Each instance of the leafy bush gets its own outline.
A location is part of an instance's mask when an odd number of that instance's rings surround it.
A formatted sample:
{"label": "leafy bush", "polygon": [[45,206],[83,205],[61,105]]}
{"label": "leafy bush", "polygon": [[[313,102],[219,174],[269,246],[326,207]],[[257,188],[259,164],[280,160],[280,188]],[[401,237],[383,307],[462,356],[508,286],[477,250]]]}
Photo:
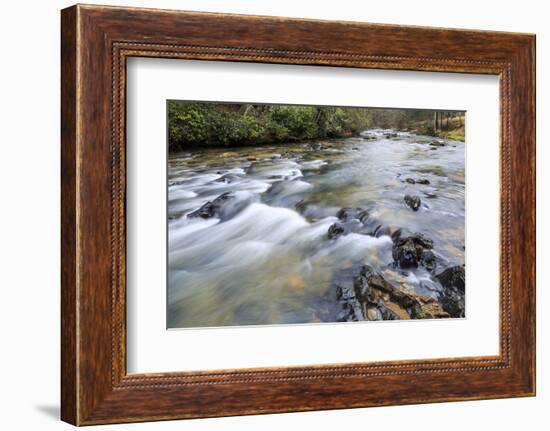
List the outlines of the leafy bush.
{"label": "leafy bush", "polygon": [[289,106],[281,105],[274,105],[269,113],[268,129],[273,138],[277,141],[285,140],[296,141],[312,139],[318,136],[318,129],[315,121],[316,117],[316,108],[312,107]]}

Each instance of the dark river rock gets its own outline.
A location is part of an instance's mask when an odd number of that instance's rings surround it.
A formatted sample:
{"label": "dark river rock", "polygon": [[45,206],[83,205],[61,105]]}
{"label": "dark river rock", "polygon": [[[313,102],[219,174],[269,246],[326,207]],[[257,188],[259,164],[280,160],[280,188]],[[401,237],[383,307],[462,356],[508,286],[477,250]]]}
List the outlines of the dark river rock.
{"label": "dark river rock", "polygon": [[[425,137],[394,131],[368,130],[361,137],[310,143],[247,148],[198,150],[191,153],[170,155],[168,166],[168,327],[183,327],[301,323],[417,318],[463,317],[465,297],[454,275],[448,284],[445,269],[464,265],[464,144]],[[356,293],[357,277],[370,285],[377,304]],[[428,197],[414,212],[403,202],[406,195]],[[363,276],[365,265],[373,271],[370,277]]]}
{"label": "dark river rock", "polygon": [[404,200],[407,205],[414,211],[416,211],[420,208],[421,202],[421,200],[419,196],[405,195]]}

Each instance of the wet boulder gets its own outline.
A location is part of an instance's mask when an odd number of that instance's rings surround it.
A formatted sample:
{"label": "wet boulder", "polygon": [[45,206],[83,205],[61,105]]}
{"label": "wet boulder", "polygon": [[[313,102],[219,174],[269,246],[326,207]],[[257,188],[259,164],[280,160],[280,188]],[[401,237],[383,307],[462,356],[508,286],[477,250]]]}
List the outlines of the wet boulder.
{"label": "wet boulder", "polygon": [[366,311],[367,312],[366,316],[366,320],[373,321],[385,320],[384,319],[384,317],[381,311],[376,307],[368,307]]}
{"label": "wet boulder", "polygon": [[205,219],[220,215],[221,210],[224,205],[231,200],[235,198],[234,194],[230,192],[226,192],[216,198],[212,201],[208,201],[199,208],[192,212],[187,215],[188,218],[203,218]]}
{"label": "wet boulder", "polygon": [[445,269],[442,273],[435,276],[444,288],[455,288],[461,292],[465,292],[465,268],[462,266],[456,266]]}
{"label": "wet boulder", "polygon": [[336,295],[341,307],[341,309],[337,317],[337,321],[347,322],[364,320],[362,309],[360,304],[356,297],[353,284],[344,283],[340,285],[336,285]]}
{"label": "wet boulder", "polygon": [[376,320],[397,320],[410,319],[412,314],[419,305],[413,296],[406,293],[391,285],[382,275],[375,271],[372,267],[366,265],[361,268],[359,275],[355,277],[354,282],[355,293],[357,297],[366,311],[367,318],[374,318],[376,315]]}
{"label": "wet boulder", "polygon": [[285,207],[294,206],[304,199],[304,196],[311,190],[312,185],[300,179],[295,179],[293,180],[287,180],[277,181],[271,184],[270,188],[262,195],[262,200],[266,203],[273,206],[283,206]]}
{"label": "wet boulder", "polygon": [[423,247],[429,249],[433,248],[433,241],[421,233],[410,233],[410,231],[406,230],[400,228],[394,231],[391,235],[392,241],[396,243],[401,240],[404,240],[409,238],[413,238],[415,242],[419,244]]}
{"label": "wet boulder", "polygon": [[435,270],[437,262],[436,261],[436,257],[432,250],[424,250],[422,253],[421,259],[421,263],[424,265],[427,270],[431,272]]}
{"label": "wet boulder", "polygon": [[363,226],[362,233],[366,234],[371,236],[378,237],[385,235],[389,236],[391,233],[391,229],[386,225],[375,217],[365,216],[360,220]]}
{"label": "wet boulder", "polygon": [[465,300],[464,295],[455,290],[451,289],[452,290],[446,290],[440,295],[439,300],[443,309],[453,318],[465,318]]}
{"label": "wet boulder", "polygon": [[331,239],[335,239],[346,233],[346,230],[344,226],[340,223],[334,223],[329,227],[328,232],[328,238]]}
{"label": "wet boulder", "polygon": [[333,215],[333,211],[332,209],[309,202],[306,200],[302,200],[295,205],[296,211],[309,221],[312,222],[317,221],[323,218],[329,217]]}
{"label": "wet boulder", "polygon": [[391,234],[390,228],[378,219],[370,215],[368,211],[362,208],[354,208],[344,207],[339,210],[336,215],[339,219],[339,223],[344,229],[344,233],[357,233],[377,237]]}
{"label": "wet boulder", "polygon": [[463,266],[455,266],[447,269],[434,277],[441,283],[443,290],[439,296],[439,300],[444,310],[452,317],[465,317],[465,270]]}
{"label": "wet boulder", "polygon": [[326,315],[326,319],[332,319],[334,315],[331,313],[336,313],[336,320],[349,322],[354,321],[360,321],[365,320],[362,307],[356,295],[353,283],[354,276],[358,270],[358,266],[351,264],[340,268],[333,273],[332,283],[333,289],[330,289],[329,299],[332,304],[336,298],[336,308],[331,311]]}
{"label": "wet boulder", "polygon": [[408,207],[409,206],[413,211],[417,211],[420,207],[421,203],[421,200],[419,196],[413,195],[405,195],[404,200]]}
{"label": "wet boulder", "polygon": [[241,179],[241,177],[237,175],[233,174],[226,174],[215,180],[214,179],[215,182],[228,183],[226,184],[232,183]]}
{"label": "wet boulder", "polygon": [[397,230],[392,235],[393,244],[392,251],[392,255],[395,262],[400,268],[416,268],[420,264],[422,264],[433,269],[435,266],[435,256],[433,252],[427,253],[427,251],[433,249],[433,241],[430,239],[419,233],[409,236],[402,236],[402,230]]}
{"label": "wet boulder", "polygon": [[255,199],[251,193],[243,192],[225,192],[213,200],[205,203],[201,207],[187,215],[188,218],[201,218],[206,219],[214,217],[219,218],[222,222],[228,220],[248,206]]}
{"label": "wet boulder", "polygon": [[355,295],[361,305],[366,320],[399,320],[429,318],[443,318],[450,316],[434,298],[408,292],[400,289],[394,286],[390,283],[379,273],[375,271],[371,266],[366,265],[361,268],[359,275],[355,277],[354,282]]}
{"label": "wet boulder", "polygon": [[405,179],[405,182],[412,184],[429,185],[430,184],[429,180],[424,178],[417,179],[411,178],[410,177]]}
{"label": "wet boulder", "polygon": [[372,236],[377,237],[377,238],[383,236],[390,236],[391,232],[391,230],[389,226],[382,224],[378,224],[374,230],[372,234]]}
{"label": "wet boulder", "polygon": [[310,204],[306,201],[304,200],[300,200],[295,206],[296,211],[302,214],[306,211],[309,205]]}
{"label": "wet boulder", "polygon": [[362,313],[358,317],[357,311],[361,312],[360,308],[355,307],[349,302],[341,302],[341,310],[336,317],[336,321],[341,322],[354,322],[362,320]]}
{"label": "wet boulder", "polygon": [[375,217],[371,217],[368,211],[361,208],[350,208],[346,207],[339,210],[336,214],[339,220],[339,224],[344,228],[344,233],[357,233],[377,237],[385,235],[390,235],[391,231],[389,227]]}
{"label": "wet boulder", "polygon": [[368,217],[368,212],[361,208],[353,208],[345,207],[340,209],[336,215],[341,222],[347,222],[355,219],[361,221]]}
{"label": "wet boulder", "polygon": [[445,146],[445,143],[442,141],[439,140],[435,140],[429,143],[429,145],[433,147],[441,147]]}
{"label": "wet boulder", "polygon": [[419,295],[417,297],[421,308],[414,310],[418,312],[412,318],[423,319],[449,318],[450,314],[444,310],[443,306],[435,298]]}
{"label": "wet boulder", "polygon": [[305,147],[306,150],[315,151],[321,151],[327,149],[327,147],[331,147],[329,142],[312,142],[306,144]]}

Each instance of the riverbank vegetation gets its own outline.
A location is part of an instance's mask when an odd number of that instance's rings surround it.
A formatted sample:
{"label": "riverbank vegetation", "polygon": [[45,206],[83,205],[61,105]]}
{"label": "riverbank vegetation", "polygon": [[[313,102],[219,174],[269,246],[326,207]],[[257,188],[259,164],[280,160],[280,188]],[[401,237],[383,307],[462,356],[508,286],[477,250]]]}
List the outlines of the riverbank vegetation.
{"label": "riverbank vegetation", "polygon": [[369,123],[371,127],[386,128],[393,128],[399,130],[409,131],[424,135],[465,142],[465,111],[447,111],[387,109],[373,108],[368,109],[369,117]]}
{"label": "riverbank vegetation", "polygon": [[[400,130],[416,131],[420,134],[443,137],[443,123],[439,124],[437,111],[417,110],[387,109],[277,105],[243,104],[173,101],[168,101],[168,130],[169,150],[173,152],[200,147],[232,147],[295,142],[302,142],[317,139],[337,138],[354,136],[368,128],[392,128]],[[463,140],[463,112],[448,113],[445,133],[455,133],[454,137],[449,138]]]}

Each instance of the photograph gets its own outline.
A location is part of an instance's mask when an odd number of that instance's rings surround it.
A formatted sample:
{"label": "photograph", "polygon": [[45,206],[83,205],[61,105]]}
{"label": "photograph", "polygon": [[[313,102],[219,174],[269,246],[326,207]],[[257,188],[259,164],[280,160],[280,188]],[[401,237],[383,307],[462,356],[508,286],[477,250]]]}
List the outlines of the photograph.
{"label": "photograph", "polygon": [[457,318],[465,318],[465,111],[457,111],[185,101],[167,100],[167,329],[183,328]]}

